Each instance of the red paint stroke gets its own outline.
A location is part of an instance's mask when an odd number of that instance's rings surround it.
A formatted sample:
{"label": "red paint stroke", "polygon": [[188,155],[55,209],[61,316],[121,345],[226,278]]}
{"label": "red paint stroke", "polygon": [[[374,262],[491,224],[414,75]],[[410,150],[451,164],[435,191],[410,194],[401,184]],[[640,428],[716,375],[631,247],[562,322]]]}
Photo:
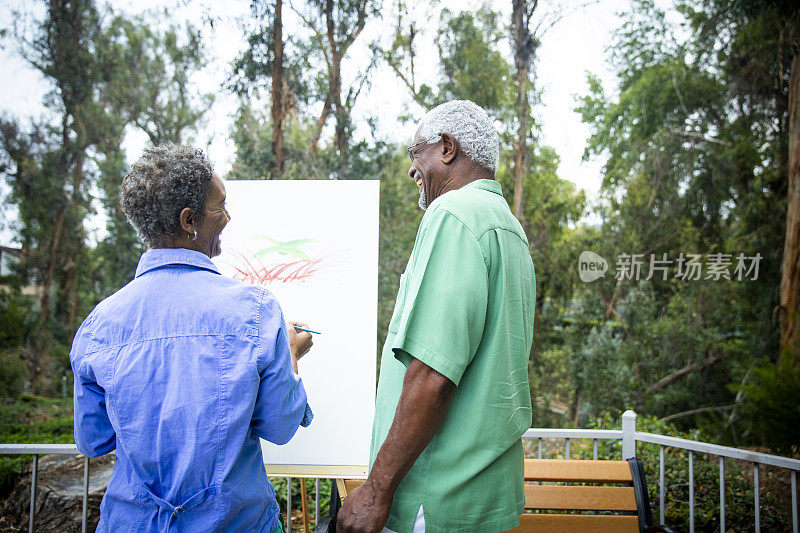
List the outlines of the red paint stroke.
{"label": "red paint stroke", "polygon": [[235,271],[233,278],[239,281],[255,285],[267,285],[274,282],[289,283],[302,283],[312,279],[319,269],[323,262],[323,258],[304,260],[299,260],[265,265],[252,254],[247,255],[236,250],[228,250],[235,258],[235,263],[228,263]]}

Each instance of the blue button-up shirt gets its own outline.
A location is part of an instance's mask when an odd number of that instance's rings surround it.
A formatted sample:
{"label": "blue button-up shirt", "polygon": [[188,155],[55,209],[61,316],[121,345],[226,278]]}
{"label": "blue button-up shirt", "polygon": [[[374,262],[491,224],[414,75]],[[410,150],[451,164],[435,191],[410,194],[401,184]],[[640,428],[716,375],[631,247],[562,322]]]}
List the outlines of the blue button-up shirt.
{"label": "blue button-up shirt", "polygon": [[184,249],[154,249],[142,255],[133,281],[97,306],[78,329],[70,356],[74,377],[75,444],[83,453],[94,458],[116,449],[116,463],[102,503],[98,531],[272,531],[277,525],[279,510],[272,487],[265,474],[259,437],[280,445],[289,441],[300,425],[308,425],[312,418],[303,384],[292,369],[285,323],[278,302],[269,291],[224,277],[204,254]]}

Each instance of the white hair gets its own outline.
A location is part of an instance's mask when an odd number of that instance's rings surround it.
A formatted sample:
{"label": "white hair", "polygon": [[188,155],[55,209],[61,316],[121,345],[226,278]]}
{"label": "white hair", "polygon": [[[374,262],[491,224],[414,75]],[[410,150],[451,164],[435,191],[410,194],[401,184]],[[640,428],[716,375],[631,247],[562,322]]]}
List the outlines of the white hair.
{"label": "white hair", "polygon": [[495,173],[499,164],[499,137],[490,118],[484,109],[473,102],[468,100],[453,100],[432,108],[423,118],[419,127],[419,135],[421,139],[430,144],[439,141],[442,133],[446,132],[451,134],[458,142],[466,155],[481,166]]}

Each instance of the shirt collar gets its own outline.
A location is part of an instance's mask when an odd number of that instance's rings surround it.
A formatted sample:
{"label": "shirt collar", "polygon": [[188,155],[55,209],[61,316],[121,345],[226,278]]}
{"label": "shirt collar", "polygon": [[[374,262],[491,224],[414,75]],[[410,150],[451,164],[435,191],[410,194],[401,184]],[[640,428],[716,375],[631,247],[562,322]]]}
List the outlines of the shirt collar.
{"label": "shirt collar", "polygon": [[499,182],[493,179],[481,179],[470,182],[462,188],[475,188],[484,190],[498,194],[502,196],[502,188]]}
{"label": "shirt collar", "polygon": [[[500,195],[502,198],[502,188],[499,182],[493,179],[479,179],[468,183],[459,189],[455,189],[453,190],[468,189],[479,189],[488,191]],[[439,200],[452,191],[448,191],[447,193],[441,195],[428,205],[427,207],[428,211],[438,204]]]}
{"label": "shirt collar", "polygon": [[220,272],[211,260],[204,254],[200,252],[183,248],[159,248],[147,251],[140,258],[136,271],[135,277],[138,277],[154,269],[170,265],[187,265],[211,271],[219,275]]}

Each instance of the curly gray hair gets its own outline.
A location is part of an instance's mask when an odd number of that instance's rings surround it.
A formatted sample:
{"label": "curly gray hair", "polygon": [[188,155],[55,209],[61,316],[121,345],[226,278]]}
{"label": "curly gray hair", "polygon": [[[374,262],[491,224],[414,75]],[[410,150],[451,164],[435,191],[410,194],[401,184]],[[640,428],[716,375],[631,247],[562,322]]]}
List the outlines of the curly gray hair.
{"label": "curly gray hair", "polygon": [[121,196],[121,208],[148,248],[166,247],[180,231],[179,214],[185,208],[191,208],[198,223],[202,222],[213,173],[213,168],[201,149],[167,143],[145,149],[141,157],[130,169],[122,181]]}
{"label": "curly gray hair", "polygon": [[469,158],[493,173],[497,171],[499,160],[499,138],[492,121],[484,109],[473,102],[468,100],[454,100],[442,104],[433,108],[425,115],[420,123],[419,130],[420,138],[430,144],[439,141],[442,133],[447,132],[453,135]]}

